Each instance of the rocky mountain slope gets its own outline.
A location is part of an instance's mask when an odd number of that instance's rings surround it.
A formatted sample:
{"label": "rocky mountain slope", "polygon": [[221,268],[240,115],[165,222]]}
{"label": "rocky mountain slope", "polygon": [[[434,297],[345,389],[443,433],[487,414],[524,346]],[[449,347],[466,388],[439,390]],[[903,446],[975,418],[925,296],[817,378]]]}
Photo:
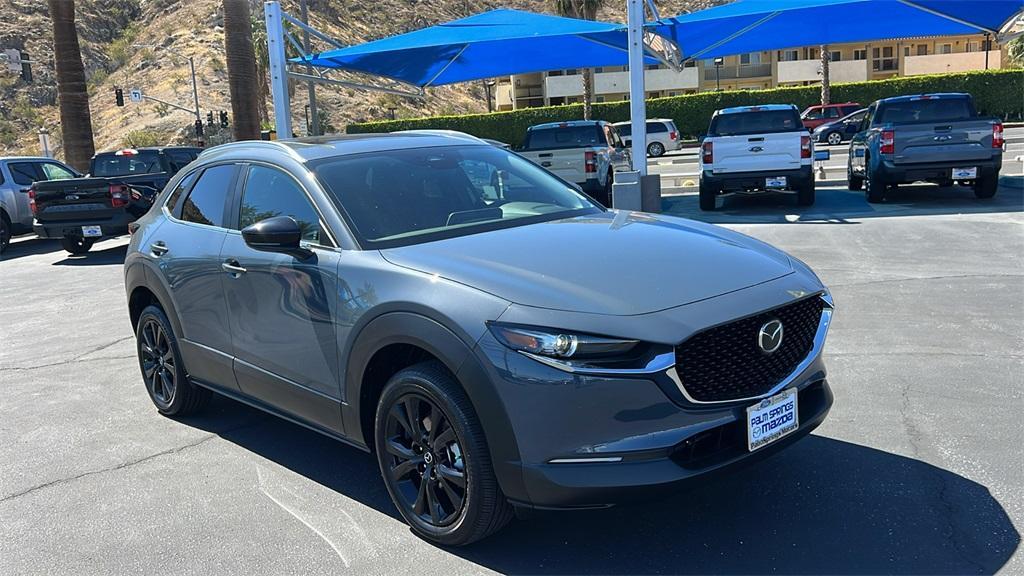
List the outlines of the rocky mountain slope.
{"label": "rocky mountain slope", "polygon": [[[223,40],[221,0],[77,0],[76,7],[79,34],[90,91],[93,123],[97,151],[121,146],[187,141],[193,119],[188,113],[152,102],[115,107],[114,87],[139,88],[149,95],[188,107],[192,106],[188,58],[195,59],[200,103],[205,118],[206,111],[230,110]],[[26,50],[34,61],[32,84],[0,67],[0,155],[39,152],[37,129],[47,127],[59,149],[59,116],[56,105],[56,85],[52,65],[52,30],[46,3],[40,0],[0,0],[0,47]],[[552,0],[379,0],[370,3],[351,0],[308,0],[311,23],[346,44],[355,44],[501,7],[552,12]],[[394,107],[400,117],[485,111],[486,107],[482,82],[430,89],[424,102],[369,91],[331,87],[317,88],[318,100],[328,126],[340,129],[353,120],[385,118]],[[724,0],[659,0],[659,11],[664,15],[700,9]],[[599,14],[602,20],[624,21],[624,1],[610,0]],[[306,103],[304,86],[294,92],[293,113],[300,127]],[[285,0],[284,9],[298,15],[298,0]],[[262,20],[262,2],[252,0],[252,14]],[[223,132],[207,138],[214,142],[227,137]]]}

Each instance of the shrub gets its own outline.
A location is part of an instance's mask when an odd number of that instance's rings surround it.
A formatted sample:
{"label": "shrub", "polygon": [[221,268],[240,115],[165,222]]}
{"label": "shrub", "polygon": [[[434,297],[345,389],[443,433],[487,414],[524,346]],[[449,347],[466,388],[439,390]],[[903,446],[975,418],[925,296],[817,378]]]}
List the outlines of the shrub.
{"label": "shrub", "polygon": [[[1016,121],[1024,117],[1024,70],[994,70],[952,74],[903,77],[882,80],[832,85],[832,102],[859,102],[866,105],[878,99],[903,94],[946,92],[967,92],[973,94],[979,113]],[[414,129],[450,129],[505,142],[515,146],[520,145],[528,127],[539,123],[582,119],[582,104],[573,104],[484,114],[433,117],[358,123],[347,126],[348,133],[384,132]],[[735,106],[777,103],[792,103],[801,109],[819,102],[820,86],[806,86],[750,91],[709,92],[672,97],[651,99],[647,101],[648,118],[672,118],[684,137],[696,138],[705,133],[714,110]],[[594,117],[613,122],[629,120],[629,101],[593,104]]]}
{"label": "shrub", "polygon": [[164,145],[166,138],[155,132],[148,130],[135,130],[127,133],[122,140],[122,146],[129,148],[138,148]]}

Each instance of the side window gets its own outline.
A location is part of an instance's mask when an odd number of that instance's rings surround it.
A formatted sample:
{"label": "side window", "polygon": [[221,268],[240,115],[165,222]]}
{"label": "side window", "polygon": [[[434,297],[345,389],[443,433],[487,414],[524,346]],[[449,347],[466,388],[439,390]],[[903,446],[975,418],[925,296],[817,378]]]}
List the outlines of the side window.
{"label": "side window", "polygon": [[297,221],[302,231],[302,239],[317,244],[324,243],[318,214],[297,182],[290,176],[276,169],[256,165],[250,167],[243,194],[238,227],[244,228],[257,222],[276,216],[290,216]]}
{"label": "side window", "polygon": [[195,159],[196,155],[185,149],[169,149],[164,151],[169,161],[172,173],[180,170]]}
{"label": "side window", "polygon": [[231,186],[236,167],[232,165],[221,165],[210,168],[203,172],[187,197],[183,205],[181,219],[186,221],[220,227],[224,227],[226,200],[231,191]]}
{"label": "side window", "polygon": [[813,120],[821,119],[823,116],[823,112],[821,108],[815,108],[810,110],[805,114],[804,119]]}
{"label": "side window", "polygon": [[41,169],[46,180],[58,180],[74,178],[76,175],[61,165],[53,163],[41,163]]}
{"label": "side window", "polygon": [[830,119],[835,118],[840,118],[840,109],[834,107],[826,109],[825,117]]}
{"label": "side window", "polygon": [[17,185],[29,186],[34,182],[40,180],[36,165],[30,162],[16,162],[8,165],[13,180]]}
{"label": "side window", "polygon": [[188,174],[178,182],[165,204],[172,214],[177,214],[176,208],[178,205],[181,195],[188,190],[195,181],[200,171],[196,170]]}

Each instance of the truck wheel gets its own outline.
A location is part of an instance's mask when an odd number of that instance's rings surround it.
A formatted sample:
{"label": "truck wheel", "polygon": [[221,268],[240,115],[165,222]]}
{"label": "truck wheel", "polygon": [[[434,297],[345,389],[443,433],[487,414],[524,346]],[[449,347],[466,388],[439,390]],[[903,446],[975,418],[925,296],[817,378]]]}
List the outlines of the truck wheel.
{"label": "truck wheel", "polygon": [[848,186],[850,190],[855,191],[859,191],[863,189],[864,181],[862,177],[854,175],[848,166]]}
{"label": "truck wheel", "polygon": [[93,239],[80,237],[66,236],[61,239],[62,247],[68,252],[74,255],[79,255],[87,253],[96,241]]}
{"label": "truck wheel", "polygon": [[809,206],[814,204],[815,200],[815,182],[812,178],[798,188],[797,193],[797,203],[801,206]]}
{"label": "truck wheel", "polygon": [[5,214],[0,214],[0,253],[3,253],[7,248],[10,242],[12,233],[11,224]]}
{"label": "truck wheel", "polygon": [[865,184],[865,189],[867,201],[870,203],[879,203],[884,201],[888,184],[885,181],[880,175],[874,174],[869,177]]}
{"label": "truck wheel", "polygon": [[974,184],[974,193],[977,198],[982,199],[989,199],[995,196],[998,186],[998,174],[991,176],[983,176],[978,178]]}
{"label": "truck wheel", "polygon": [[657,142],[653,142],[647,146],[647,152],[648,156],[653,157],[658,157],[662,156],[665,152],[665,147],[661,143]]}
{"label": "truck wheel", "polygon": [[706,185],[702,181],[699,186],[699,206],[701,211],[714,211],[716,208],[717,198],[717,191],[714,189]]}

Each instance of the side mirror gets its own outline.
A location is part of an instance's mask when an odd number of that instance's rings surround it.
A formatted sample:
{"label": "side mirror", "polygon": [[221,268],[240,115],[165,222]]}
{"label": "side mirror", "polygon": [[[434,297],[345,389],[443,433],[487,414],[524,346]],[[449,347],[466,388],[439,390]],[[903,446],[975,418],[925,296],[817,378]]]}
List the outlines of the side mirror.
{"label": "side mirror", "polygon": [[289,254],[300,259],[304,259],[311,255],[311,251],[300,246],[302,232],[298,223],[291,216],[276,216],[255,223],[243,229],[241,233],[246,244],[256,250]]}

